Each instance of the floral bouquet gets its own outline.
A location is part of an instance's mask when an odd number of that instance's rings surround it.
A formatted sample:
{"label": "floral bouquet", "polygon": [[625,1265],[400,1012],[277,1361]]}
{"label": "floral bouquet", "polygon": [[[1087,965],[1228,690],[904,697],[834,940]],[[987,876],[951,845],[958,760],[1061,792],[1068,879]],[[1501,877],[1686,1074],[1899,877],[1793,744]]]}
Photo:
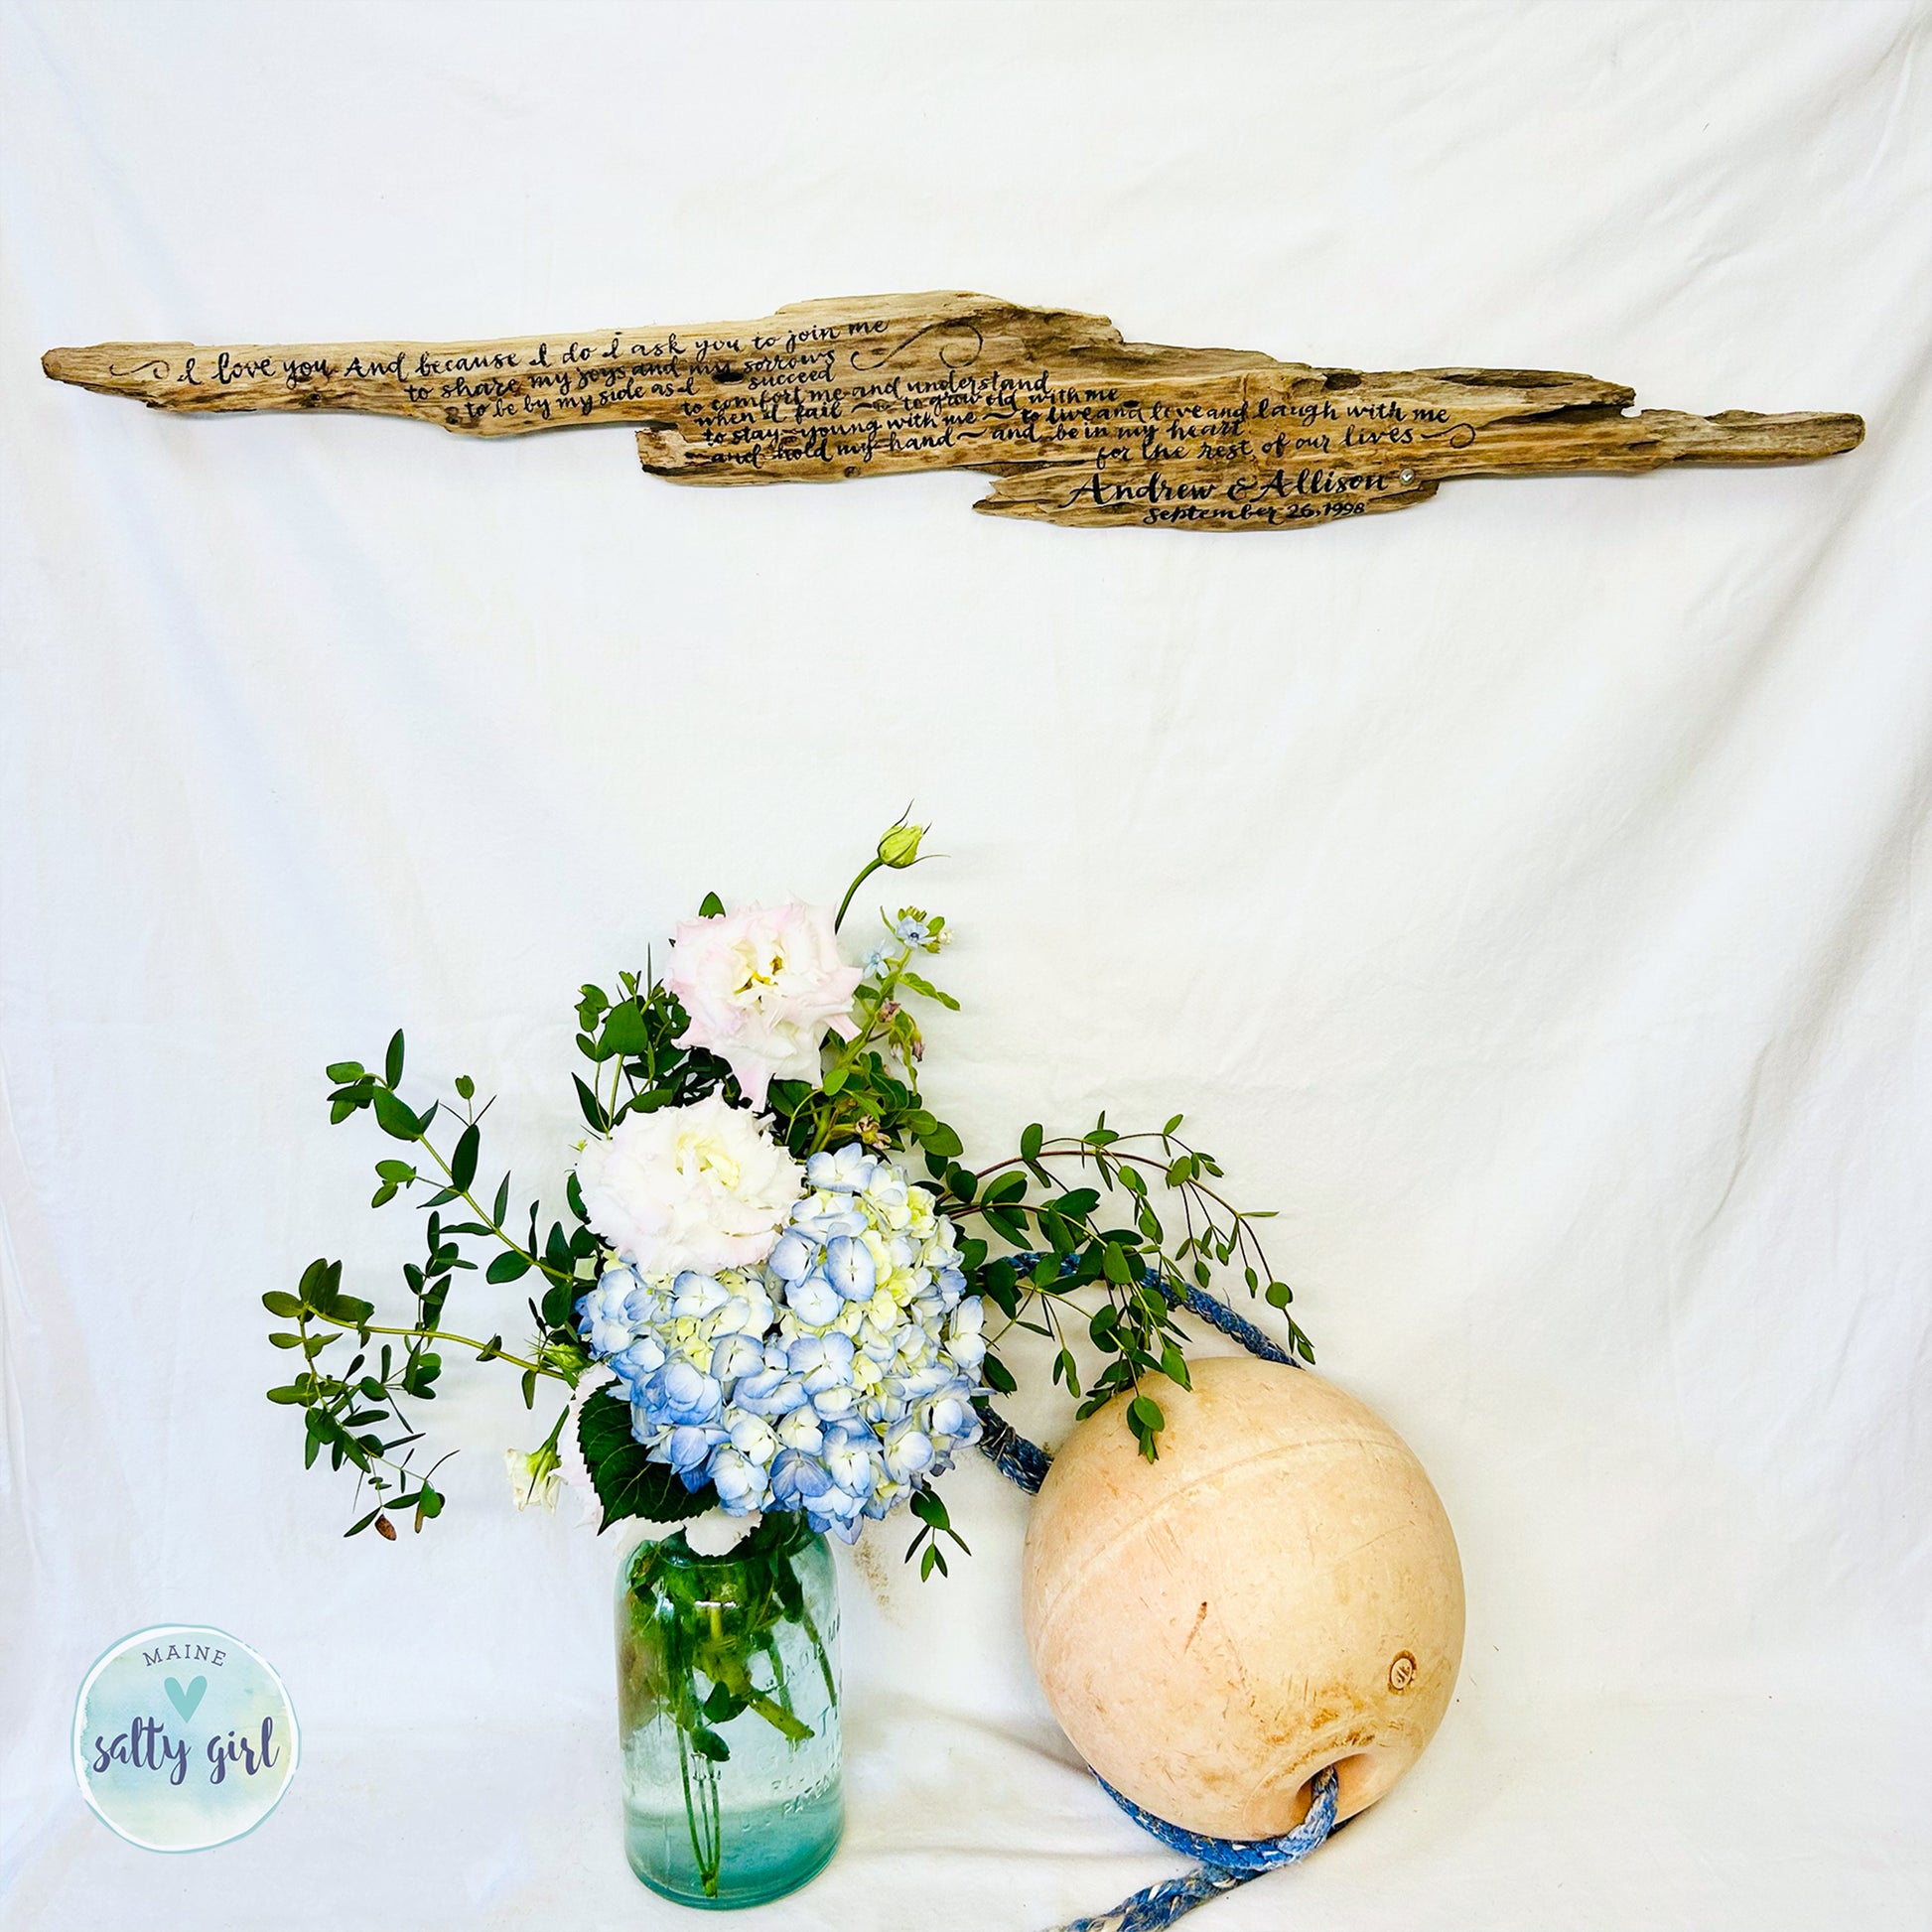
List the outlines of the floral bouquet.
{"label": "floral bouquet", "polygon": [[[629,1858],[647,1884],[693,1903],[750,1903],[790,1890],[829,1857],[839,1833],[835,1589],[824,1538],[847,1542],[904,1505],[918,1523],[906,1555],[929,1578],[961,1541],[933,1484],[989,1428],[989,1396],[1017,1386],[996,1348],[1016,1328],[1040,1336],[1083,1417],[1114,1401],[1150,1461],[1164,1425],[1155,1380],[1189,1385],[1177,1308],[1224,1269],[1283,1310],[1291,1294],[1270,1272],[1253,1223],[1218,1192],[1219,1165],[1181,1140],[1179,1115],[1158,1132],[1051,1137],[1030,1125],[1015,1155],[969,1170],[960,1137],[920,1099],[921,1034],[908,1003],[958,1004],[918,970],[948,942],[945,920],[905,906],[857,965],[840,951],[845,916],[870,876],[917,864],[924,829],[901,821],[888,831],[837,906],[725,907],[715,895],[673,934],[668,967],[581,989],[575,1092],[587,1132],[563,1186],[569,1224],[534,1203],[512,1221],[510,1175],[482,1191],[482,1107],[468,1075],[421,1111],[403,1097],[404,1037],[397,1032],[377,1072],[350,1060],[330,1066],[332,1121],[366,1111],[409,1155],[377,1161],[374,1206],[413,1196],[424,1217],[425,1257],[403,1266],[407,1319],[377,1321],[375,1304],[342,1292],[340,1263],[315,1261],[294,1293],[262,1297],[302,1369],[269,1399],[304,1410],[307,1459],[357,1473],[356,1536],[371,1527],[392,1542],[406,1513],[419,1531],[445,1507],[416,1423],[452,1348],[519,1371],[526,1407],[551,1383],[566,1397],[542,1445],[509,1457],[518,1502],[549,1501],[572,1478],[601,1504],[603,1525],[641,1518],[642,1537],[619,1579],[620,1687]],[[532,1280],[524,1353],[447,1325],[456,1276],[477,1270],[489,1291]],[[1291,1345],[1311,1361],[1309,1340],[1290,1318]]]}

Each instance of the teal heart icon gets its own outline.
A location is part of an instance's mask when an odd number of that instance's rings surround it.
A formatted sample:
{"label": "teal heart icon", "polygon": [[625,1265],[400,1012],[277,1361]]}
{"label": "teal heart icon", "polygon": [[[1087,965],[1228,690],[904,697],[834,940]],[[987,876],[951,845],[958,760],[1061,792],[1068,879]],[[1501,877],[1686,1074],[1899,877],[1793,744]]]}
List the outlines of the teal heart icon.
{"label": "teal heart icon", "polygon": [[207,1688],[207,1676],[198,1675],[185,1691],[177,1679],[171,1676],[166,1681],[166,1691],[171,1702],[184,1721],[190,1720],[204,1698]]}

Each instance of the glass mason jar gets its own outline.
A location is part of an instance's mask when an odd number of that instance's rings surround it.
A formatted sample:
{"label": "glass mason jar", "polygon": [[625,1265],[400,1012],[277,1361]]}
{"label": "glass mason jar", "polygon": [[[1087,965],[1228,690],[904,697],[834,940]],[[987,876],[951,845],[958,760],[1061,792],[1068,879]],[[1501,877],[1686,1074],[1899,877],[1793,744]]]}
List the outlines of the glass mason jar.
{"label": "glass mason jar", "polygon": [[827,1544],[794,1512],[773,1512],[725,1557],[693,1554],[682,1532],[638,1546],[620,1568],[616,1608],[621,1773],[627,1858],[636,1876],[660,1895],[703,1909],[760,1904],[795,1890],[824,1866],[838,1844],[843,1824],[836,1575]]}

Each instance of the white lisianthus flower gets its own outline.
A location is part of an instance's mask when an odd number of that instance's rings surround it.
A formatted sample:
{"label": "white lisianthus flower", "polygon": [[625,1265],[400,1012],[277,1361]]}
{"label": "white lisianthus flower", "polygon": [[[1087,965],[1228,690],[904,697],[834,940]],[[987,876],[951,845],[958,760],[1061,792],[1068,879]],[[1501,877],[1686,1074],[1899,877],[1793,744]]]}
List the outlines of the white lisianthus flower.
{"label": "white lisianthus flower", "polygon": [[564,1483],[555,1451],[546,1449],[526,1453],[511,1449],[505,1451],[506,1470],[515,1506],[521,1511],[534,1506],[553,1512]]}
{"label": "white lisianthus flower", "polygon": [[626,1116],[606,1140],[589,1142],[579,1156],[575,1173],[591,1226],[643,1276],[753,1267],[766,1257],[802,1188],[803,1170],[765,1131],[757,1117],[714,1094],[686,1106]]}
{"label": "white lisianthus flower", "polygon": [[683,1005],[690,1024],[676,1043],[705,1048],[726,1059],[752,1107],[762,1107],[772,1078],[819,1079],[819,1048],[828,1030],[850,1037],[852,1001],[863,971],[841,960],[831,909],[794,901],[770,909],[756,905],[678,925],[665,983]]}

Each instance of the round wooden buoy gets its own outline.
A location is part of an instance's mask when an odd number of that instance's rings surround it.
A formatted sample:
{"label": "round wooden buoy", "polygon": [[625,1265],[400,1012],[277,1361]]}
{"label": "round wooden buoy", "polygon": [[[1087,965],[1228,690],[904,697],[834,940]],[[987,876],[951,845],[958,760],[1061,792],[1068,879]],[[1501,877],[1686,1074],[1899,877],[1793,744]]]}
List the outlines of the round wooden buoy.
{"label": "round wooden buoy", "polygon": [[1338,1767],[1338,1818],[1358,1812],[1385,1794],[1414,1763],[1447,1712],[1457,1674],[1465,1625],[1462,1578],[1452,1531],[1435,1490],[1410,1449],[1363,1404],[1311,1372],[1244,1356],[1192,1364],[1193,1394],[1163,1384],[1159,1460],[1147,1463],[1125,1423],[1122,1397],[1079,1426],[1056,1455],[1034,1510],[1025,1550],[1023,1591],[1028,1646],[1049,1705],[1076,1748],[1107,1783],[1156,1816],[1195,1833],[1239,1840],[1292,1831],[1309,1810],[1308,1780],[1327,1764]]}

